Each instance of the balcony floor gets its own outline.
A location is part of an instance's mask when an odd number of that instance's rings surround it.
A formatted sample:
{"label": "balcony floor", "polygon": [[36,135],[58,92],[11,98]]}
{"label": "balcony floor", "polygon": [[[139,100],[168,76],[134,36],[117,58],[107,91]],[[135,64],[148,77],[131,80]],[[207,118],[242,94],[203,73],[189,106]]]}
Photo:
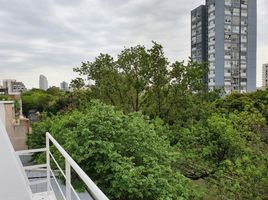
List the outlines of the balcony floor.
{"label": "balcony floor", "polygon": [[35,200],[57,200],[53,192],[52,194],[51,191],[49,197],[47,193],[48,192],[42,192],[44,193],[39,193],[33,194],[32,199]]}

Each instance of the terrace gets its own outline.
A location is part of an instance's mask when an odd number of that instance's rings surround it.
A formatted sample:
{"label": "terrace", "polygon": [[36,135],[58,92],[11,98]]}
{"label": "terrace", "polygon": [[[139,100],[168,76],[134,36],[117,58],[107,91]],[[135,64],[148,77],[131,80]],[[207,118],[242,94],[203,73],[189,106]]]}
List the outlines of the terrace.
{"label": "terrace", "polygon": [[[0,178],[1,176],[0,183],[1,188],[0,191],[0,199],[11,200],[84,200],[88,199],[101,200],[109,200],[106,196],[61,146],[49,133],[46,133],[46,147],[38,149],[15,151],[11,143],[4,125],[0,119],[0,139],[1,143],[0,148],[0,157],[5,161],[1,163]],[[86,188],[86,192],[80,193],[77,192],[72,184],[72,175],[75,174],[82,181]],[[43,153],[46,155],[46,161],[42,164],[38,164],[29,162],[29,157],[36,153]],[[56,159],[51,150],[52,145],[54,150],[56,149],[65,163],[64,169]]]}

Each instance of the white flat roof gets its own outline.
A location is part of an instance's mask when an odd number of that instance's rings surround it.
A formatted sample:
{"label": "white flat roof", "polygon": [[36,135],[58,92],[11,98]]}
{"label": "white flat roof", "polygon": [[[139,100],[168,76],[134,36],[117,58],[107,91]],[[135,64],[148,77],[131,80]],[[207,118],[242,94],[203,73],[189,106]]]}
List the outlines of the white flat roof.
{"label": "white flat roof", "polygon": [[0,101],[0,104],[13,104],[15,102],[13,101]]}
{"label": "white flat roof", "polygon": [[0,171],[0,199],[3,200],[30,200],[32,199],[30,194],[29,189],[26,185],[26,184],[22,170],[17,158],[16,157],[15,152],[12,146],[6,131],[2,122],[0,118],[0,156],[1,160]]}

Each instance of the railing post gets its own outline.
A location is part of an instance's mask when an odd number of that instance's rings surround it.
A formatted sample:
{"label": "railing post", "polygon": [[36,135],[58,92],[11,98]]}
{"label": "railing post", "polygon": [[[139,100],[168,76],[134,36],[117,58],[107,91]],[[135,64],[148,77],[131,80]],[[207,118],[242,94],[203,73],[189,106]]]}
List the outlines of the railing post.
{"label": "railing post", "polygon": [[46,156],[47,172],[47,193],[49,197],[50,194],[50,154],[49,156],[50,149],[49,138],[47,132],[46,135]]}
{"label": "railing post", "polygon": [[71,200],[71,186],[70,188],[71,182],[71,168],[69,163],[67,159],[65,159],[65,167],[66,183],[66,198],[67,200]]}

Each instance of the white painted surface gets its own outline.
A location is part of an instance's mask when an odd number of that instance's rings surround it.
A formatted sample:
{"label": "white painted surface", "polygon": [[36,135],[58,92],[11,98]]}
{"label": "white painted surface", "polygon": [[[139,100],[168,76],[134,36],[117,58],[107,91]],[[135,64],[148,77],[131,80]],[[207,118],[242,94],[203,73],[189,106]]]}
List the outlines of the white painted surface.
{"label": "white painted surface", "polygon": [[1,101],[0,104],[0,119],[5,126],[5,121],[6,123],[5,118],[5,107],[3,103]]}
{"label": "white painted surface", "polygon": [[33,200],[57,200],[54,194],[55,193],[52,193],[48,196],[47,192],[42,192],[44,193],[37,193],[33,195]]}
{"label": "white painted surface", "polygon": [[3,200],[31,200],[30,192],[28,186],[27,188],[26,183],[19,164],[15,154],[15,152],[12,146],[8,136],[5,128],[1,119],[0,120],[0,156],[1,160],[0,167],[0,199]]}

